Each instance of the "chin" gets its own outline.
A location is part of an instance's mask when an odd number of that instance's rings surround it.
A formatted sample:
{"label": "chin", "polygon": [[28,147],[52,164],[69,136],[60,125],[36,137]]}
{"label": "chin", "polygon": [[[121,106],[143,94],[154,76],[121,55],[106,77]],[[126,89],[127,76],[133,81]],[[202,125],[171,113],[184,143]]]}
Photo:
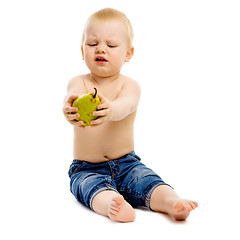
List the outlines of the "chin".
{"label": "chin", "polygon": [[109,72],[94,71],[90,71],[93,72],[91,73],[99,77],[101,77],[105,78],[110,77],[116,74]]}

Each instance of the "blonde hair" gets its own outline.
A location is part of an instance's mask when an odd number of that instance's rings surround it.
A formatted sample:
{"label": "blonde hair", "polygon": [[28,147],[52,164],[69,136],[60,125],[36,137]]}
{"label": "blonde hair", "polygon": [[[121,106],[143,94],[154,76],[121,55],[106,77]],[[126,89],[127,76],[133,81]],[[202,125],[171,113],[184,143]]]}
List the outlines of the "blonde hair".
{"label": "blonde hair", "polygon": [[83,32],[82,39],[82,45],[84,42],[85,38],[85,34],[86,26],[89,21],[94,18],[98,20],[110,20],[117,19],[122,21],[125,25],[127,29],[128,39],[128,46],[131,47],[132,47],[132,45],[134,34],[131,22],[130,21],[124,13],[119,11],[115,9],[109,8],[104,8],[92,14],[88,19]]}

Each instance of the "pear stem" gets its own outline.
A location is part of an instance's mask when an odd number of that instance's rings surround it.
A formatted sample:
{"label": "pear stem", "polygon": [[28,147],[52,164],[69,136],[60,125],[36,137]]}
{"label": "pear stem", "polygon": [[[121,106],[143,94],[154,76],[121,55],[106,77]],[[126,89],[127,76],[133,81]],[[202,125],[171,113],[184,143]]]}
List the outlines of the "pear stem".
{"label": "pear stem", "polygon": [[96,98],[97,92],[97,90],[94,86],[95,93],[93,97],[94,98]]}

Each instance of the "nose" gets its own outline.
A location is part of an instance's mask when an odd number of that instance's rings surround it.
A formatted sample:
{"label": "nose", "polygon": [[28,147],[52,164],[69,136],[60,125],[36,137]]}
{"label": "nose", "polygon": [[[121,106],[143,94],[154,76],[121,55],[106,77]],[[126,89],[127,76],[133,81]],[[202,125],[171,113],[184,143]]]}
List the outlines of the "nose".
{"label": "nose", "polygon": [[105,49],[102,47],[104,46],[98,45],[96,49],[96,53],[99,53],[97,54],[102,53],[106,53]]}

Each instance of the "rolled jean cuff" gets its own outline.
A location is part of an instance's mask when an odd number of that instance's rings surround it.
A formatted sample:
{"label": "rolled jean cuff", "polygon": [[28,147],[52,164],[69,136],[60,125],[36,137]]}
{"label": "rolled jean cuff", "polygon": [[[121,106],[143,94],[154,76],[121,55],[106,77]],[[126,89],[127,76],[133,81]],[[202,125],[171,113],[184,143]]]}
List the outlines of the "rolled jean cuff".
{"label": "rolled jean cuff", "polygon": [[110,190],[114,191],[119,194],[119,193],[116,189],[109,185],[107,186],[102,186],[97,189],[92,195],[90,198],[89,204],[90,208],[90,209],[94,211],[93,206],[92,208],[92,203],[95,196],[99,193],[106,190]]}
{"label": "rolled jean cuff", "polygon": [[168,186],[173,189],[173,187],[168,184],[167,184],[163,182],[159,182],[152,186],[148,193],[146,197],[145,203],[146,207],[150,209],[151,211],[152,209],[150,207],[150,202],[151,196],[156,187],[161,186],[159,185],[164,185]]}

